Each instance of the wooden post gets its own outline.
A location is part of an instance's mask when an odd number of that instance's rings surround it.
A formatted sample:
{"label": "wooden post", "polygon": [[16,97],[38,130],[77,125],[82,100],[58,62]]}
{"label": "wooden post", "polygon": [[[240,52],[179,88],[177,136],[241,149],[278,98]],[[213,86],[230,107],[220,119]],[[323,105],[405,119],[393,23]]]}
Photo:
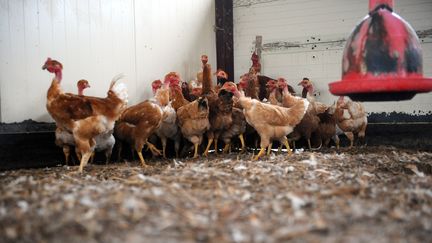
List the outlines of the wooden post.
{"label": "wooden post", "polygon": [[256,36],[255,47],[256,54],[257,54],[259,58],[259,62],[261,65],[260,73],[263,73],[262,60],[261,56],[262,48],[262,36]]}
{"label": "wooden post", "polygon": [[256,52],[261,62],[262,43],[262,36],[256,36],[255,47]]}
{"label": "wooden post", "polygon": [[221,68],[226,71],[229,77],[228,80],[235,81],[234,72],[234,58],[233,35],[233,0],[215,0],[215,23],[216,41],[217,63],[217,67],[214,69]]}

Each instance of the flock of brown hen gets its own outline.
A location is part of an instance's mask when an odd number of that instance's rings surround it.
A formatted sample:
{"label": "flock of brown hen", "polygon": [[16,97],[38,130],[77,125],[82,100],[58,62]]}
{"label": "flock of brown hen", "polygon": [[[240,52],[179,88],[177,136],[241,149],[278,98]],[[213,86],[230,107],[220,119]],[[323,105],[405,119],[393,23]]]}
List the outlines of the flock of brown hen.
{"label": "flock of brown hen", "polygon": [[[202,155],[207,157],[212,146],[214,153],[218,153],[220,140],[224,142],[223,153],[231,152],[233,138],[240,141],[239,150],[244,153],[247,149],[245,138],[251,141],[256,149],[259,143],[260,152],[252,159],[257,160],[266,153],[270,154],[273,141],[279,142],[279,153],[283,145],[291,153],[289,141],[295,146],[295,142],[302,138],[306,139],[308,148],[312,150],[311,136],[317,137],[322,145],[328,146],[331,138],[339,148],[339,135],[344,133],[350,141],[350,146],[354,145],[354,135],[358,135],[359,139],[364,140],[367,123],[366,113],[362,104],[340,97],[332,106],[315,101],[314,88],[309,79],[305,78],[298,84],[303,86],[303,97],[295,96],[295,91],[284,78],[274,79],[260,75],[261,64],[255,52],[252,58],[253,64],[248,73],[242,75],[238,84],[228,81],[228,75],[222,70],[216,71],[217,85],[213,86],[211,69],[206,54],[201,57],[202,71],[197,74],[197,79],[189,82],[183,82],[178,72],[170,72],[161,80],[153,80],[152,87],[154,97],[131,106],[127,106],[128,96],[125,84],[119,81],[124,76],[118,75],[112,79],[106,98],[84,96],[82,91],[90,86],[86,80],[78,80],[78,94],[64,93],[61,88],[63,65],[59,62],[48,58],[43,67],[55,75],[47,94],[47,110],[56,122],[56,144],[63,148],[66,163],[69,162],[70,148],[74,146],[76,155],[80,161],[79,171],[82,172],[84,167],[94,155],[95,151],[104,151],[108,163],[110,159],[114,144],[118,144],[118,155],[120,159],[123,144],[128,144],[138,155],[142,165],[147,167],[142,151],[145,146],[156,156],[160,155],[166,158],[167,139],[173,140],[176,157],[184,156],[193,151],[193,158],[197,158],[203,139],[208,138]],[[162,151],[156,147],[157,138],[161,139]],[[182,154],[179,149],[183,143]]]}

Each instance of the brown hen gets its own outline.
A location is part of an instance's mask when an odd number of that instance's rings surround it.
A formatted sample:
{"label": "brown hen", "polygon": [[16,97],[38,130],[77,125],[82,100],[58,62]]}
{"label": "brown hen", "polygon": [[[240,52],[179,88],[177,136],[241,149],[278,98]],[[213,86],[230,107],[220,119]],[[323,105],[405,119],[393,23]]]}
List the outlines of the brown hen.
{"label": "brown hen", "polygon": [[56,74],[47,93],[47,110],[56,122],[57,126],[72,133],[78,152],[83,155],[80,162],[79,171],[82,172],[94,150],[96,143],[94,138],[99,135],[110,132],[113,128],[115,122],[126,107],[127,103],[127,90],[125,84],[116,82],[123,76],[115,76],[111,82],[106,98],[100,98],[64,93],[61,88],[62,72],[63,65],[59,62],[48,58],[42,68],[47,70],[52,73]]}

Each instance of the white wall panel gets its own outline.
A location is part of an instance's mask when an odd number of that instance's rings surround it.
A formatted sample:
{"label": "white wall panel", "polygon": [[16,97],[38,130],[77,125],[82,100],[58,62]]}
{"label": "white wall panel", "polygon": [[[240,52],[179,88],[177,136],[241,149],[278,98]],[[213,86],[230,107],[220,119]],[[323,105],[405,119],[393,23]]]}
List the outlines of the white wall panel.
{"label": "white wall panel", "polygon": [[[234,0],[234,37],[235,59],[235,75],[236,79],[248,70],[251,65],[250,57],[255,47],[255,36],[262,35],[264,49],[262,53],[262,74],[272,77],[286,77],[299,93],[301,90],[296,84],[304,77],[310,77],[321,94],[318,100],[330,104],[337,98],[328,92],[328,83],[341,79],[341,66],[342,54],[346,39],[353,29],[368,12],[368,0],[362,0]],[[424,75],[432,77],[432,0],[415,0],[409,1],[395,0],[395,11],[411,24],[418,31],[426,31],[428,34],[421,38],[422,42]],[[398,112],[411,113],[420,111],[421,115],[432,112],[432,93],[416,95],[411,101],[395,102],[365,102],[366,108],[369,112]],[[314,49],[311,43],[316,43]]]}
{"label": "white wall panel", "polygon": [[76,81],[83,78],[89,80],[92,88],[85,90],[86,94],[96,96],[105,96],[111,78],[118,73],[123,73],[127,76],[125,80],[130,92],[130,101],[132,105],[151,96],[150,83],[155,79],[161,79],[168,71],[178,71],[185,80],[192,79],[200,68],[200,54],[207,53],[210,58],[209,62],[215,66],[216,60],[215,34],[213,30],[214,20],[214,0],[147,0],[143,1],[137,0],[0,0],[0,122],[19,122],[26,119],[32,119],[38,121],[52,121],[45,108],[46,92],[51,82],[52,75],[40,69],[47,57],[51,57],[63,63],[64,67],[63,89],[68,92],[76,92]]}

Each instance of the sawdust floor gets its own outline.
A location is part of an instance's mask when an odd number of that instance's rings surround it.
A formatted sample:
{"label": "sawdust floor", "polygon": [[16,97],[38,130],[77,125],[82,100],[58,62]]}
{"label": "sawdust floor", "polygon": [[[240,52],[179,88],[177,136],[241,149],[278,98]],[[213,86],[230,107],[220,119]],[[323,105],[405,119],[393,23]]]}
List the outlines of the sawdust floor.
{"label": "sawdust floor", "polygon": [[152,166],[144,169],[136,162],[101,165],[89,165],[82,176],[77,173],[77,167],[62,166],[43,169],[31,169],[0,172],[0,240],[14,242],[120,242],[277,242],[291,240],[295,242],[393,242],[402,239],[412,242],[430,242],[432,233],[432,153],[412,150],[402,150],[391,147],[368,147],[336,152],[330,149],[318,152],[301,152],[291,155],[272,155],[260,161],[251,161],[251,154],[223,156],[212,155],[208,158],[172,160],[149,160]]}

